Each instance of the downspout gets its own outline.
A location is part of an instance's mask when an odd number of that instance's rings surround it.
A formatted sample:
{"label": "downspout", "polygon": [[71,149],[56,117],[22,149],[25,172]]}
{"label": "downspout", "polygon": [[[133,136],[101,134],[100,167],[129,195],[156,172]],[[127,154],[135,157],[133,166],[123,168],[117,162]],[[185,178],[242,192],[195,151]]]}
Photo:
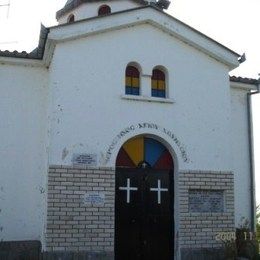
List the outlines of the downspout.
{"label": "downspout", "polygon": [[251,208],[251,230],[253,233],[256,229],[256,214],[255,195],[255,179],[254,160],[254,152],[253,135],[253,131],[252,112],[252,98],[251,100],[252,95],[260,93],[259,92],[259,85],[260,81],[259,79],[257,85],[257,90],[252,92],[247,93],[247,100],[248,128],[249,147],[250,171],[250,184],[251,202],[250,200]]}

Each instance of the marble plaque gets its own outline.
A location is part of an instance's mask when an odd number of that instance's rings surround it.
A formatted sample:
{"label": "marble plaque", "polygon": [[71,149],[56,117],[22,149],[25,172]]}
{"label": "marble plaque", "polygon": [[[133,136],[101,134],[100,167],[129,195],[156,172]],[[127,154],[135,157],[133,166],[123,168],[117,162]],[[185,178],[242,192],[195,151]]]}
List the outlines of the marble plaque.
{"label": "marble plaque", "polygon": [[88,205],[99,206],[104,206],[105,200],[105,194],[100,192],[89,192],[85,194],[83,200],[84,204]]}
{"label": "marble plaque", "polygon": [[83,165],[93,167],[93,166],[97,166],[97,155],[95,154],[74,154],[72,159],[73,165]]}
{"label": "marble plaque", "polygon": [[189,190],[189,212],[193,212],[193,213],[197,212],[200,213],[213,212],[211,213],[218,212],[223,212],[224,210],[224,195],[223,191],[215,190]]}

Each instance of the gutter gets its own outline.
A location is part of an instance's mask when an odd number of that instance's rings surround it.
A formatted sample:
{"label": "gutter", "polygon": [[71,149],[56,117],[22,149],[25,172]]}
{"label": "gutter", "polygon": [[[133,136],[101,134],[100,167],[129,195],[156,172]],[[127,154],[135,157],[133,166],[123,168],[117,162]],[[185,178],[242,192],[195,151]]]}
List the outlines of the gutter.
{"label": "gutter", "polygon": [[256,214],[255,193],[255,180],[254,159],[254,151],[253,136],[253,132],[252,111],[252,95],[260,93],[260,88],[259,90],[260,83],[260,79],[259,77],[257,85],[257,90],[252,92],[248,92],[247,95],[247,111],[248,117],[247,115],[248,121],[248,129],[249,149],[250,169],[250,188],[251,198],[250,202],[251,206],[251,231],[254,232],[256,231]]}

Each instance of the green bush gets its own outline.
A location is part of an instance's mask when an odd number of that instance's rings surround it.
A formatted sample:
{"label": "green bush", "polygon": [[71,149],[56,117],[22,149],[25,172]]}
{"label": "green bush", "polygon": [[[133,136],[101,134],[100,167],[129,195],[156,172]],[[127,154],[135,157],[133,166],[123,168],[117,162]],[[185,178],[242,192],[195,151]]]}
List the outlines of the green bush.
{"label": "green bush", "polygon": [[[260,229],[260,225],[258,222],[257,227],[257,232],[255,233],[251,231],[250,231],[248,219],[242,218],[241,220],[241,224],[238,229],[237,227],[236,230],[236,239],[222,241],[224,245],[225,255],[225,259],[229,260],[233,260],[237,258],[238,257],[243,257],[252,260],[260,260],[259,251],[259,247]],[[260,217],[260,213],[259,216],[257,217]]]}

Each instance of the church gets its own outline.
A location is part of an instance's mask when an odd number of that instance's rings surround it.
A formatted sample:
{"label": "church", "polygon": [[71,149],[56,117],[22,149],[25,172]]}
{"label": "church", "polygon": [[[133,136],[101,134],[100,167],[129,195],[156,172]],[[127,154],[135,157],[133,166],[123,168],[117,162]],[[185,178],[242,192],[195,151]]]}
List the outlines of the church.
{"label": "church", "polygon": [[86,255],[87,259],[148,260],[192,259],[193,256],[217,255],[223,250],[223,244],[218,237],[224,234],[233,236],[242,219],[247,219],[253,231],[255,223],[254,169],[251,118],[251,95],[259,91],[259,80],[228,75],[246,58],[166,13],[170,2],[166,0],[68,0],[64,7],[55,14],[59,25],[48,28],[42,26],[38,46],[32,53],[0,50],[0,89],[1,93],[0,112],[1,125],[0,160],[0,241],[14,243],[38,240],[41,252],[56,256],[71,252]]}

